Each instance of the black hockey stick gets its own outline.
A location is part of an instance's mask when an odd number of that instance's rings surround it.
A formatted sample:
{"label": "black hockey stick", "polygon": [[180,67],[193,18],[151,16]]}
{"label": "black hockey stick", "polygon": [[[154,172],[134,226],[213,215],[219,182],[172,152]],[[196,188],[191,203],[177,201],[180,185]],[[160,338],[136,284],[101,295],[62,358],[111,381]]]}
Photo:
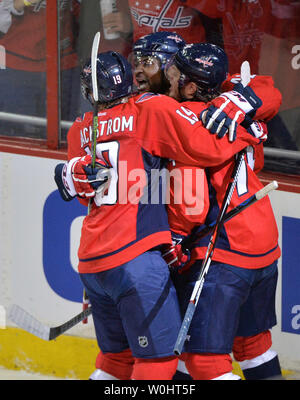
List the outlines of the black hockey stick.
{"label": "black hockey stick", "polygon": [[[243,211],[247,208],[267,195],[270,191],[278,189],[278,185],[277,181],[273,181],[261,189],[227,213],[225,214],[224,218],[223,223],[225,223],[238,214]],[[181,246],[184,253],[188,252],[197,241],[202,238],[211,233],[215,227],[217,221],[214,221],[207,225],[202,225],[197,232],[193,233],[188,237],[181,241]]]}
{"label": "black hockey stick", "polygon": [[32,316],[26,311],[17,305],[13,304],[9,309],[8,314],[8,318],[18,326],[28,332],[44,340],[49,341],[54,339],[61,335],[82,321],[86,318],[91,314],[91,307],[89,307],[85,310],[75,316],[61,325],[54,327],[50,327],[37,320],[36,318]]}

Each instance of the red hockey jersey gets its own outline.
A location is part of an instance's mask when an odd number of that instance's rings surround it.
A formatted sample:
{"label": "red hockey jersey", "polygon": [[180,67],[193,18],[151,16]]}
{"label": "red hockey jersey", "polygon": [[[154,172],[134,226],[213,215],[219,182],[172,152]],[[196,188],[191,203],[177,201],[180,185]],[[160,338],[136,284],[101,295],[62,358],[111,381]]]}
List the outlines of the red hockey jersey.
{"label": "red hockey jersey", "polygon": [[297,10],[296,2],[292,2],[288,0],[245,0],[241,1],[231,0],[186,0],[186,5],[197,10],[206,15],[212,18],[222,18],[224,47],[229,59],[229,69],[230,73],[238,73],[240,65],[244,60],[249,60],[253,73],[258,73],[261,48],[266,33],[276,37],[290,37],[293,33],[293,28],[291,31],[291,25],[299,30],[298,18],[296,14]]}
{"label": "red hockey jersey", "polygon": [[299,22],[300,10],[299,2],[287,0],[245,0],[241,1],[231,0],[186,0],[187,5],[198,10],[211,18],[222,18],[224,47],[229,59],[229,72],[238,73],[240,65],[244,60],[249,60],[252,72],[272,76],[283,95],[283,101],[280,111],[297,107],[300,103],[300,88],[294,83],[299,81],[299,46],[300,26]]}
{"label": "red hockey jersey", "polygon": [[[97,143],[97,157],[108,160],[112,167],[113,177],[107,194],[103,199],[101,207],[93,205],[90,214],[84,219],[79,250],[79,272],[93,272],[109,269],[127,262],[145,251],[162,243],[170,243],[171,239],[165,206],[157,194],[162,177],[158,174],[162,167],[162,158],[179,160],[182,164],[202,167],[218,165],[249,144],[255,145],[259,141],[240,127],[238,138],[232,145],[226,137],[218,139],[204,128],[193,112],[169,97],[146,93],[132,98],[127,103],[99,112],[99,123]],[[68,133],[68,158],[84,155],[91,146],[92,130],[92,113],[88,113],[76,120]]]}
{"label": "red hockey jersey", "polygon": [[167,203],[168,219],[172,232],[180,235],[187,236],[191,233],[194,228],[205,223],[206,216],[209,208],[209,196],[207,179],[204,169],[196,166],[187,166],[175,161],[173,161],[168,164],[168,170],[172,179],[170,179],[170,187],[168,192],[171,200]]}
{"label": "red hockey jersey", "polygon": [[[170,196],[171,200],[167,207],[170,226],[172,231],[181,235],[189,235],[194,227],[204,224],[209,207],[209,199],[207,178],[202,169],[194,166],[185,166],[177,162],[169,164],[169,171],[175,171],[174,181],[171,179]],[[257,76],[253,75],[249,85],[254,89],[256,94],[263,100],[263,105],[257,112],[256,119],[267,121],[275,116],[280,106],[282,97],[280,91],[274,87],[274,83],[271,76]],[[190,188],[187,181],[183,181],[183,185],[182,190],[184,194],[181,202],[177,201],[174,194],[174,187],[176,184],[177,175],[184,175],[185,173],[189,179]],[[253,167],[256,174],[264,166],[263,143],[255,146],[255,162]],[[234,84],[240,82],[240,75],[237,74],[228,76],[222,87],[222,91],[229,91],[233,89]],[[192,103],[188,103],[189,109],[196,106]]]}
{"label": "red hockey jersey", "polygon": [[[269,198],[265,197],[227,222],[222,229],[214,251],[213,260],[245,268],[260,268],[268,265],[280,257],[281,253],[278,243],[278,230]],[[256,173],[263,167],[263,153],[262,144],[249,148],[239,175],[238,181],[228,211],[229,211],[254,194],[263,187]],[[207,225],[216,220],[234,167],[234,157],[221,165],[206,169],[207,180],[209,187],[209,198],[210,206],[206,221]],[[250,85],[263,101],[263,105],[257,112],[255,118],[268,120],[277,113],[281,103],[281,94],[272,84],[271,77],[257,76],[251,80]],[[200,240],[192,252],[192,259],[203,259],[206,253],[209,236]],[[230,90],[238,77],[229,77],[222,88]],[[199,112],[199,103],[193,102],[183,103],[195,113]],[[186,224],[190,225],[189,219]]]}
{"label": "red hockey jersey", "polygon": [[[6,66],[13,69],[38,72],[46,70],[46,0],[42,0],[33,6],[25,7],[23,15],[17,16],[12,16],[12,23],[8,31],[0,40],[0,45],[4,46],[6,54]],[[71,8],[72,0],[65,2],[61,2],[61,18],[63,21],[60,37],[61,43],[61,69],[67,69],[77,66],[77,55],[75,51],[75,41],[73,25],[75,17]]]}
{"label": "red hockey jersey", "polygon": [[168,0],[146,1],[142,1],[128,0],[132,16],[134,41],[145,35],[160,31],[166,31],[175,32],[181,36],[188,43],[205,42],[205,33],[199,13],[194,9],[185,6],[185,2],[180,0]]}

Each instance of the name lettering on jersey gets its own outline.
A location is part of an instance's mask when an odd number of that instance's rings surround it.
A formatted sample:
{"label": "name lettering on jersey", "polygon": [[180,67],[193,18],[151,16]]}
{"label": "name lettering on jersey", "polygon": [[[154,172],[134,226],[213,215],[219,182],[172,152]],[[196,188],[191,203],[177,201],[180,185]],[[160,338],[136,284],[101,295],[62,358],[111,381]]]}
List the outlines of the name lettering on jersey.
{"label": "name lettering on jersey", "polygon": [[196,114],[187,108],[183,106],[181,106],[180,109],[177,109],[176,112],[179,115],[184,118],[192,124],[190,125],[194,125],[197,122],[199,122],[199,120]]}
{"label": "name lettering on jersey", "polygon": [[[121,117],[117,117],[112,119],[104,120],[99,120],[97,132],[97,138],[103,136],[107,136],[111,135],[115,133],[125,132],[129,132],[133,131],[133,116],[126,117],[125,115]],[[84,128],[80,130],[81,145],[84,149],[89,142],[92,142],[93,129],[92,126]]]}
{"label": "name lettering on jersey", "polygon": [[[154,2],[148,2],[145,6],[146,10],[135,7],[131,7],[131,13],[133,17],[137,22],[139,26],[146,26],[151,27],[153,32],[159,31],[159,28],[166,29],[190,27],[193,15],[187,16],[181,16],[184,9],[182,6],[178,7],[174,16],[175,17],[164,17],[172,5],[173,0],[168,0],[162,9],[159,13],[157,11],[160,7],[154,4]],[[154,11],[149,8],[154,5]],[[136,6],[138,6],[140,2],[136,2]]]}

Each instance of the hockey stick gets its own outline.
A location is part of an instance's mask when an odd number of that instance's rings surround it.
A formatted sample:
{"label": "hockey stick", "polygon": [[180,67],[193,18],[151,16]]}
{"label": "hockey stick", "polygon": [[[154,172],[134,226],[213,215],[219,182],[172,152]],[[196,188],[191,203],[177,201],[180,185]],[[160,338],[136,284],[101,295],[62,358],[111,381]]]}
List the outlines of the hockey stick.
{"label": "hockey stick", "polygon": [[[92,146],[91,150],[92,154],[92,167],[95,168],[96,150],[97,137],[98,121],[98,102],[99,98],[98,94],[97,71],[97,59],[100,40],[100,32],[97,32],[94,37],[91,54],[91,60],[92,80],[92,84],[94,103],[93,108],[94,106],[93,113],[93,125]],[[90,201],[88,207],[88,214],[90,213],[92,201]]]}
{"label": "hockey stick", "polygon": [[187,307],[175,345],[173,350],[176,355],[180,355],[187,337],[188,331],[200,297],[205,279],[209,269],[217,240],[219,236],[219,234],[224,222],[224,217],[231,200],[233,192],[235,188],[241,166],[244,160],[244,151],[241,151],[238,155],[232,175],[225,194],[222,206],[219,213],[210,238],[204,260],[203,260],[198,278],[196,282]]}
{"label": "hockey stick", "polygon": [[240,74],[241,78],[241,82],[244,87],[248,85],[251,79],[250,66],[248,61],[244,61],[241,65],[241,72]]}
{"label": "hockey stick", "polygon": [[91,314],[91,307],[89,307],[85,310],[75,316],[61,325],[54,327],[49,327],[42,323],[32,316],[26,311],[17,305],[13,304],[9,309],[8,314],[8,318],[18,326],[28,332],[44,340],[49,341],[54,339],[73,327],[86,318]]}
{"label": "hockey stick", "polygon": [[[235,216],[243,211],[250,206],[264,197],[270,192],[277,189],[278,185],[277,181],[273,181],[267,185],[248,198],[248,199],[242,202],[237,206],[227,213],[225,214],[224,218],[223,223],[225,223]],[[211,233],[215,227],[217,221],[213,221],[208,225],[203,225],[199,230],[183,240],[181,243],[182,250],[186,253],[186,252],[190,251],[191,247],[200,239]]]}
{"label": "hockey stick", "polygon": [[[199,275],[194,287],[183,321],[173,350],[176,355],[180,355],[182,351],[195,310],[199,300],[205,279],[209,269],[216,244],[219,234],[224,222],[224,217],[231,201],[232,195],[236,185],[240,169],[244,161],[245,149],[238,153],[238,154],[234,169],[224,197],[223,202],[210,238],[205,257],[202,263]],[[241,66],[241,82],[244,87],[250,82],[250,68],[249,64],[246,60]]]}
{"label": "hockey stick", "polygon": [[98,94],[97,71],[97,59],[100,40],[100,32],[97,32],[94,38],[92,48],[91,59],[92,79],[92,83],[94,103],[93,124],[93,139],[92,144],[93,142],[92,153],[92,167],[95,168],[96,150],[97,133],[98,125],[98,103],[99,99]]}
{"label": "hockey stick", "polygon": [[[97,32],[94,37],[92,46],[91,57],[92,82],[93,96],[94,100],[93,119],[93,124],[92,147],[92,167],[95,168],[96,152],[97,135],[98,125],[98,101],[99,99],[98,94],[97,71],[97,60],[98,52],[99,48],[100,38],[101,37],[100,32]],[[84,288],[83,295],[83,311],[88,308],[89,302],[88,296]],[[90,200],[88,206],[88,214],[90,213],[92,204],[92,200]],[[85,324],[88,322],[87,319],[84,319],[83,322]]]}

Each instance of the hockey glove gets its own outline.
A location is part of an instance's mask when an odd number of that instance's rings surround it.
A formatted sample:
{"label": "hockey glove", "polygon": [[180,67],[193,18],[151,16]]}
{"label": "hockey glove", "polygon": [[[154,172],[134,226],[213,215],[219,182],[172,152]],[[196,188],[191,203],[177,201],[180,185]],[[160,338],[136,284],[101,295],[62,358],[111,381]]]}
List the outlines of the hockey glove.
{"label": "hockey glove", "polygon": [[72,180],[69,165],[69,163],[59,163],[55,168],[54,178],[58,188],[60,194],[63,200],[68,201],[72,200],[77,194]]}
{"label": "hockey glove", "polygon": [[188,262],[190,258],[189,254],[187,254],[183,253],[182,249],[181,244],[180,244],[184,237],[184,236],[173,233],[172,234],[172,244],[167,244],[163,245],[162,256],[168,265],[171,271],[179,270]]}
{"label": "hockey glove", "polygon": [[267,135],[268,133],[267,126],[264,122],[254,121],[253,122],[249,127],[247,130],[251,135],[261,140],[259,141],[262,142],[266,141],[268,136]]}
{"label": "hockey glove", "polygon": [[230,143],[236,139],[236,134],[237,126],[240,124],[246,128],[250,126],[252,122],[252,118],[255,114],[256,110],[262,105],[262,101],[249,86],[244,87],[241,83],[235,85],[232,91],[223,93],[218,97],[212,100],[211,105],[205,110],[201,111],[200,118],[204,125],[211,133],[216,134],[221,138],[228,133]]}
{"label": "hockey glove", "polygon": [[71,171],[75,189],[79,197],[88,198],[94,197],[97,193],[101,193],[107,188],[107,184],[110,176],[110,172],[108,167],[105,162],[99,159],[96,159],[94,169],[92,166],[92,159],[91,155],[87,155],[72,163]]}
{"label": "hockey glove", "polygon": [[55,169],[55,180],[62,198],[66,201],[68,201],[77,196],[84,198],[93,198],[97,193],[103,194],[108,187],[109,184],[110,172],[109,168],[102,160],[96,159],[95,166],[93,169],[92,164],[92,157],[89,155],[85,155],[87,156],[74,158],[67,163],[57,165]]}
{"label": "hockey glove", "polygon": [[189,257],[188,255],[183,253],[180,244],[175,245],[171,244],[167,245],[167,244],[163,246],[162,256],[170,269],[171,270],[177,270],[181,268],[189,261]]}

